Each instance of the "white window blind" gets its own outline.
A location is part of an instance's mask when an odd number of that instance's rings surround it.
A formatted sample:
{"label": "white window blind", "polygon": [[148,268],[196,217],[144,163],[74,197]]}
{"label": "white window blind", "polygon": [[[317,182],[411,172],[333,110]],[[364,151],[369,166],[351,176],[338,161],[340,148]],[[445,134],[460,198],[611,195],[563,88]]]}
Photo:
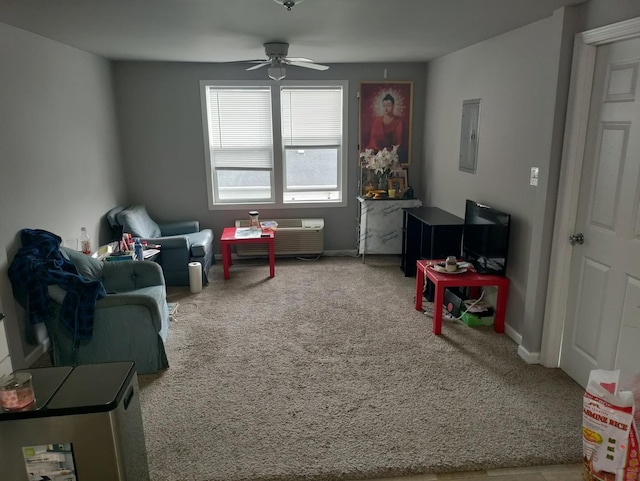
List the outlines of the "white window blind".
{"label": "white window blind", "polygon": [[209,124],[209,138],[212,166],[214,170],[223,169],[273,169],[273,144],[271,106],[271,95],[269,87],[243,88],[229,88],[210,86],[207,90],[207,101]]}
{"label": "white window blind", "polygon": [[346,178],[346,101],[348,84],[344,81],[286,81],[279,85],[272,82],[256,83],[249,81],[228,82],[201,80],[201,94],[209,208],[231,209],[241,205],[268,204],[275,207],[296,205],[305,206],[345,206]]}
{"label": "white window blind", "polygon": [[289,87],[282,87],[281,93],[282,129],[283,143],[285,147],[304,146],[308,147],[315,146],[339,146],[342,142],[342,124],[343,110],[342,99],[343,95],[341,87],[333,87],[303,88]]}

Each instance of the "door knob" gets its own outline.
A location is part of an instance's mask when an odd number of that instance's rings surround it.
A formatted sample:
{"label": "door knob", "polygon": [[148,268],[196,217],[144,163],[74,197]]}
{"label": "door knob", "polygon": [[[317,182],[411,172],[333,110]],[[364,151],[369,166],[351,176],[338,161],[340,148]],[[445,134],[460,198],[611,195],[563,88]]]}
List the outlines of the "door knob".
{"label": "door knob", "polygon": [[576,233],[578,234],[573,234],[569,236],[569,243],[572,245],[578,244],[581,245],[584,243],[584,235],[581,233]]}

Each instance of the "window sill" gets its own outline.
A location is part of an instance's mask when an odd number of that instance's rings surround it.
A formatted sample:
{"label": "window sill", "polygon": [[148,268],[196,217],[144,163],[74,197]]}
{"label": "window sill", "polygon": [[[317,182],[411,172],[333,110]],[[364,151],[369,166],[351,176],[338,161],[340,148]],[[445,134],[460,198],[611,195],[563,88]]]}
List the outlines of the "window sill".
{"label": "window sill", "polygon": [[215,204],[209,206],[209,210],[236,210],[249,209],[261,206],[264,206],[269,209],[287,209],[332,208],[347,207],[346,199],[341,201],[325,202],[290,203],[282,204],[284,203],[257,202],[247,203],[225,204]]}

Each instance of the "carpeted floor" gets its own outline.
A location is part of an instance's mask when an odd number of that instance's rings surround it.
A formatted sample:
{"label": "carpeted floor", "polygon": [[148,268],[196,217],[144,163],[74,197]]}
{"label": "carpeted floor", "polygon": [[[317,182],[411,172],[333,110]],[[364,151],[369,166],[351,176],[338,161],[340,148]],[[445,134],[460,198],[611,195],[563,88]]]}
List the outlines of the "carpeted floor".
{"label": "carpeted floor", "polygon": [[505,335],[496,334],[491,328],[470,328],[455,321],[444,322],[442,337],[431,334],[431,319],[413,309],[414,278],[404,278],[397,258],[369,257],[365,263],[353,258],[322,258],[317,261],[277,259],[275,278],[269,279],[266,260],[239,261],[232,268],[230,281],[223,281],[219,263],[211,269],[211,284],[198,294],[173,289],[169,300],[180,304],[172,322],[167,348],[171,368],[159,374],[139,376],[150,469],[153,481],[334,480],[397,476],[421,473],[580,462],[581,456],[581,388],[560,370],[527,364],[517,356],[517,346]]}

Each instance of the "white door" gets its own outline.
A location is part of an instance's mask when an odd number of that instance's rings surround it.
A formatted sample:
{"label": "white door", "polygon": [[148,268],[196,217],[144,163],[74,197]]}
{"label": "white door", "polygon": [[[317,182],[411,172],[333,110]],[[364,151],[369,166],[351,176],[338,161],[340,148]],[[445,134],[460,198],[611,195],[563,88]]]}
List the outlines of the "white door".
{"label": "white door", "polygon": [[640,39],[636,38],[597,47],[595,70],[575,233],[584,235],[584,243],[574,243],[571,267],[567,315],[563,333],[560,367],[584,387],[591,369],[621,369],[640,373],[640,89],[638,85],[640,54]]}

